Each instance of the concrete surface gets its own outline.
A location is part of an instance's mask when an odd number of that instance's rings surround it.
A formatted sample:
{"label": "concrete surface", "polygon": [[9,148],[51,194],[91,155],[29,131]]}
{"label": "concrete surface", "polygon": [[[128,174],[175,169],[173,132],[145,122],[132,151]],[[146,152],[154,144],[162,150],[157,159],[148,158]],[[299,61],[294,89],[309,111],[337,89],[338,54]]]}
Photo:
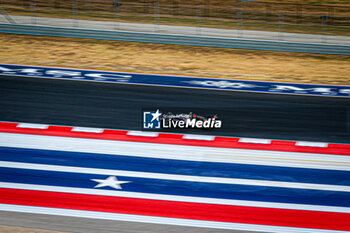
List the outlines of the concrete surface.
{"label": "concrete surface", "polygon": [[[199,27],[177,26],[161,25],[137,23],[125,23],[106,21],[78,20],[40,17],[34,18],[27,16],[10,16],[19,24],[32,24],[62,27],[73,27],[104,30],[116,30],[137,32],[152,33],[156,32],[156,33],[180,35],[192,35],[225,38],[236,38],[255,39],[276,41],[280,41],[306,43],[322,43],[344,45],[350,45],[350,37],[346,36],[334,36],[328,35],[310,34],[277,32],[246,30],[220,29]],[[0,14],[0,22],[7,22],[6,18]]]}

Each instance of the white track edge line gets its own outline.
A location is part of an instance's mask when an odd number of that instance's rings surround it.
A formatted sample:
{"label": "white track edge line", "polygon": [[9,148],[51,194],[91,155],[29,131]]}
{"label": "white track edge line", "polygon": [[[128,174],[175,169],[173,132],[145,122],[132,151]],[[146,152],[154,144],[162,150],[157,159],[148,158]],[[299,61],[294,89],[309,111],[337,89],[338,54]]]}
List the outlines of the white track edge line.
{"label": "white track edge line", "polygon": [[[54,136],[30,135],[6,133],[0,133],[0,146],[8,147],[32,149],[64,151],[72,152],[104,154],[151,158],[191,161],[206,162],[238,163],[245,164],[274,166],[303,168],[350,171],[350,156],[288,152],[265,151],[242,149],[234,149],[190,146],[176,145],[169,145],[149,143],[118,141],[77,138],[60,137]],[[192,154],[188,153],[189,146],[191,148]],[[154,153],[155,147],[160,152]]]}
{"label": "white track edge line", "polygon": [[159,173],[141,172],[121,170],[104,169],[79,167],[55,165],[40,164],[34,163],[10,162],[4,161],[0,161],[0,167],[14,168],[36,170],[41,170],[58,172],[81,173],[87,174],[110,175],[130,177],[146,178],[151,179],[171,180],[178,181],[197,182],[221,184],[240,185],[262,186],[282,188],[308,189],[313,190],[334,191],[345,192],[350,192],[350,186],[318,184],[308,183],[287,182],[279,181],[259,180],[249,179],[227,178],[217,177],[197,176],[183,175]]}

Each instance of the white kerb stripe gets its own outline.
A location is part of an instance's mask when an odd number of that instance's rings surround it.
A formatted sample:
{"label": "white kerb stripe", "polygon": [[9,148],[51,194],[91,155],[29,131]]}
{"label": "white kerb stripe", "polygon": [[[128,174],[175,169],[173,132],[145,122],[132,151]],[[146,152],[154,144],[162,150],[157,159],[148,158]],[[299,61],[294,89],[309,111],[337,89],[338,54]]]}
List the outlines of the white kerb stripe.
{"label": "white kerb stripe", "polygon": [[138,131],[129,131],[128,130],[127,135],[132,136],[136,136],[151,137],[158,137],[159,135],[160,134],[156,132],[152,132]]}
{"label": "white kerb stripe", "polygon": [[104,129],[96,128],[80,127],[73,127],[71,131],[76,132],[80,132],[95,133],[103,133],[104,131]]}
{"label": "white kerb stripe", "polygon": [[324,148],[328,147],[328,143],[318,142],[311,142],[303,141],[299,141],[294,144],[297,146],[312,147],[319,147]]}
{"label": "white kerb stripe", "polygon": [[250,138],[241,138],[237,141],[243,143],[248,143],[263,144],[271,144],[271,140],[270,139],[266,139]]}
{"label": "white kerb stripe", "polygon": [[103,140],[79,138],[51,136],[4,133],[0,133],[0,146],[9,147],[33,149],[62,151],[91,153],[151,158],[159,158],[176,160],[233,163],[289,167],[322,169],[331,170],[350,171],[350,156],[345,156],[321,154],[307,153],[274,151],[237,149],[219,148],[199,146],[191,146],[134,142],[110,140]]}
{"label": "white kerb stripe", "polygon": [[286,209],[299,210],[318,211],[331,212],[346,213],[350,213],[350,207],[327,206],[319,205],[297,204],[286,203],[270,202],[254,201],[238,200],[230,199],[210,198],[174,195],[144,193],[123,191],[117,190],[119,191],[100,189],[76,188],[70,187],[52,186],[42,185],[24,184],[16,183],[0,182],[0,187],[3,188],[30,190],[39,191],[60,192],[64,193],[85,194],[106,196],[123,197],[157,200],[171,201],[186,202],[223,205],[244,206],[254,207],[269,208]]}
{"label": "white kerb stripe", "polygon": [[15,127],[20,128],[38,129],[48,129],[49,125],[42,124],[26,123],[20,123]]}
{"label": "white kerb stripe", "polygon": [[205,135],[200,135],[190,134],[186,134],[181,138],[191,140],[198,140],[213,141],[215,138],[215,136]]}
{"label": "white kerb stripe", "polygon": [[181,181],[193,182],[216,183],[220,184],[243,185],[261,186],[285,188],[309,189],[314,190],[335,191],[346,192],[350,192],[350,186],[317,184],[275,181],[262,180],[248,179],[228,178],[214,177],[196,176],[182,175],[159,173],[140,172],[132,171],[116,170],[106,169],[88,168],[67,166],[51,165],[31,163],[12,162],[0,161],[0,167],[16,168],[23,169],[39,170],[52,171],[62,172],[79,173],[90,174],[109,175],[129,177],[134,177],[154,179],[170,180]]}
{"label": "white kerb stripe", "polygon": [[275,233],[324,233],[346,233],[346,231],[329,230],[305,228],[285,227],[265,225],[249,224],[235,223],[211,221],[184,219],[164,217],[145,216],[141,215],[123,214],[93,211],[76,210],[55,208],[41,207],[17,205],[5,204],[0,204],[0,210],[4,211],[29,213],[75,217],[97,219],[125,221],[170,225],[186,226],[219,229],[253,231]]}

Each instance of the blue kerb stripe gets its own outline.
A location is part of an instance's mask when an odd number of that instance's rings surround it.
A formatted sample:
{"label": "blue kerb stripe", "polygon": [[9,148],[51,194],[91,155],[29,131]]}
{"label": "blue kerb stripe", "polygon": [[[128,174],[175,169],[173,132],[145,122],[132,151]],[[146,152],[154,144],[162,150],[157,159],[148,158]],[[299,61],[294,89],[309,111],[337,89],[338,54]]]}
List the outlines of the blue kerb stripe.
{"label": "blue kerb stripe", "polygon": [[146,172],[201,176],[231,178],[255,179],[264,180],[322,184],[341,185],[350,185],[350,171],[325,170],[321,169],[298,168],[258,165],[206,162],[190,161],[139,157],[118,155],[98,154],[91,153],[71,152],[31,149],[0,147],[0,160],[7,161],[56,165],[96,168]]}
{"label": "blue kerb stripe", "polygon": [[[130,183],[122,184],[122,191],[175,195],[214,198],[231,199],[255,201],[318,205],[350,207],[350,193],[342,192],[325,191],[285,188],[266,187],[262,186],[242,185],[220,184],[200,182],[176,181],[170,180],[143,178],[139,178],[123,176],[118,176],[118,180],[125,181],[133,181]],[[32,170],[26,169],[0,168],[0,182],[5,182],[44,185],[69,187],[84,188],[88,188],[92,189],[97,183],[90,179],[106,179],[108,175],[81,174],[77,173]],[[106,187],[98,189],[111,190],[116,190],[112,188]]]}

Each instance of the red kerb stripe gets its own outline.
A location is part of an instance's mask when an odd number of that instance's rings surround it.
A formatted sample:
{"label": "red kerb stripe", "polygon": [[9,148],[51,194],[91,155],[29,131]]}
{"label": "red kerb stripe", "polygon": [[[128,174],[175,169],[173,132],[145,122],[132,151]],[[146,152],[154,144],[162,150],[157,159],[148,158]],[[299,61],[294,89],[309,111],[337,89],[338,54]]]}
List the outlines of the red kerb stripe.
{"label": "red kerb stripe", "polygon": [[153,216],[203,220],[267,225],[309,228],[350,231],[350,214],[342,213],[296,210],[239,206],[195,203],[143,199],[133,198],[104,196],[81,194],[75,194],[55,192],[25,190],[0,188],[0,203],[35,206],[59,208],[94,211]]}

